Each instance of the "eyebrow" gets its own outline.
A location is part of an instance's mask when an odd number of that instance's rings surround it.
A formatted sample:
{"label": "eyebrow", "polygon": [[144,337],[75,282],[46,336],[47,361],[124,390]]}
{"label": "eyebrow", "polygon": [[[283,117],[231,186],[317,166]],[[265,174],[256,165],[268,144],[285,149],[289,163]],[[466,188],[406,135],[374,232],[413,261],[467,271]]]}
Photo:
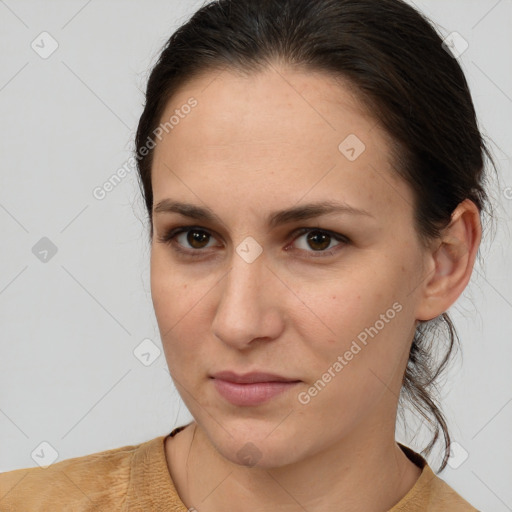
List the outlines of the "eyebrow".
{"label": "eyebrow", "polygon": [[[268,215],[267,222],[270,228],[274,228],[280,225],[293,222],[317,217],[328,214],[337,213],[366,216],[375,218],[371,213],[363,209],[357,209],[345,203],[341,203],[332,201],[321,201],[273,212]],[[217,222],[224,225],[222,220],[211,209],[206,207],[202,207],[192,204],[164,199],[157,204],[152,211],[155,213],[177,213],[183,216],[202,221]]]}

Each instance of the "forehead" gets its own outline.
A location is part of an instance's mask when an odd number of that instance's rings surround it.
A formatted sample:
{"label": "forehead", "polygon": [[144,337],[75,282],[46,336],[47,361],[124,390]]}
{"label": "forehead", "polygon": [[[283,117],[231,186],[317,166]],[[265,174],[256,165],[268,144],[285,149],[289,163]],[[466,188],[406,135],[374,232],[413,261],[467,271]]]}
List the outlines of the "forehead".
{"label": "forehead", "polygon": [[[163,124],[174,116],[173,126],[156,145],[153,162],[152,177],[155,202],[180,189],[187,183],[206,199],[212,191],[236,191],[257,201],[263,198],[269,206],[273,198],[295,203],[307,194],[309,199],[324,199],[327,192],[364,209],[374,202],[377,211],[394,206],[403,209],[412,202],[408,188],[392,171],[389,137],[369,114],[348,83],[323,73],[302,71],[273,66],[263,71],[244,76],[228,70],[208,73],[190,82],[176,93],[168,104],[161,119]],[[190,104],[191,97],[196,102],[193,108],[183,107]]]}
{"label": "forehead", "polygon": [[[207,149],[211,146],[238,148],[245,145],[288,143],[304,149],[313,146],[313,142],[327,138],[322,149],[327,149],[327,144],[334,142],[334,147],[330,148],[333,153],[338,151],[336,142],[352,132],[362,139],[368,139],[375,124],[346,82],[323,73],[273,67],[246,75],[227,70],[208,73],[189,82],[176,93],[168,104],[161,119],[162,124],[181,110],[192,96],[198,104],[172,128],[173,140],[169,143],[177,146],[174,150],[180,150],[180,142],[187,141],[187,148]],[[304,141],[310,142],[304,147]]]}

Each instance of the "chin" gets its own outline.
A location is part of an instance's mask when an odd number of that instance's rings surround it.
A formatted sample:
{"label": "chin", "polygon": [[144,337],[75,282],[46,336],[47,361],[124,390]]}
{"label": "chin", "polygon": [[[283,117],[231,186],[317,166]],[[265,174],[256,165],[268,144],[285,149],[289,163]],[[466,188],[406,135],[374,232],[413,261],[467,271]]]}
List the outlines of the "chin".
{"label": "chin", "polygon": [[[303,450],[303,443],[298,444],[295,440],[300,439],[290,428],[286,429],[282,425],[279,429],[275,428],[283,418],[278,421],[270,421],[258,422],[247,419],[239,419],[233,423],[221,421],[220,423],[224,426],[225,430],[221,427],[215,426],[215,432],[208,434],[210,440],[219,454],[231,463],[249,468],[256,467],[267,469],[284,466],[295,462],[299,455],[299,447]],[[239,428],[233,424],[238,423]]]}
{"label": "chin", "polygon": [[223,456],[232,463],[241,466],[250,468],[255,467],[263,469],[268,469],[280,467],[293,463],[297,460],[297,452],[282,444],[275,447],[275,443],[244,441],[237,443],[237,447],[233,450],[233,445],[227,446],[227,453],[222,453]]}

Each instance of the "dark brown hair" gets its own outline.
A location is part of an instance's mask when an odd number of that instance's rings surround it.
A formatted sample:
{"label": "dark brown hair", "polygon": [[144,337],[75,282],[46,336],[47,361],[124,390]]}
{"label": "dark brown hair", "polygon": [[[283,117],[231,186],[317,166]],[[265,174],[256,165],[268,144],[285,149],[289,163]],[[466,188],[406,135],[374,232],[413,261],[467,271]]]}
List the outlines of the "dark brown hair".
{"label": "dark brown hair", "polygon": [[[140,184],[149,217],[151,239],[153,235],[152,215],[153,197],[151,181],[152,149],[141,152],[153,138],[166,106],[173,95],[190,80],[207,72],[227,68],[245,73],[258,71],[277,62],[284,62],[298,68],[326,72],[347,82],[392,140],[391,152],[396,172],[413,190],[416,227],[419,238],[425,243],[440,235],[458,204],[469,197],[482,213],[491,209],[485,189],[484,156],[494,165],[492,157],[479,130],[471,95],[463,72],[456,58],[446,50],[442,39],[430,21],[402,0],[218,0],[206,4],[170,37],[151,72],[147,86],[145,106],[138,125],[135,142]],[[412,343],[400,395],[400,406],[407,398],[433,430],[433,438],[422,453],[428,456],[442,431],[445,441],[444,457],[440,469],[445,469],[450,453],[450,438],[446,421],[435,398],[435,381],[446,366],[459,338],[448,314],[444,313],[435,319],[418,324]],[[434,336],[442,322],[447,326],[449,343],[439,364],[434,364],[434,353],[439,347],[439,337]]]}

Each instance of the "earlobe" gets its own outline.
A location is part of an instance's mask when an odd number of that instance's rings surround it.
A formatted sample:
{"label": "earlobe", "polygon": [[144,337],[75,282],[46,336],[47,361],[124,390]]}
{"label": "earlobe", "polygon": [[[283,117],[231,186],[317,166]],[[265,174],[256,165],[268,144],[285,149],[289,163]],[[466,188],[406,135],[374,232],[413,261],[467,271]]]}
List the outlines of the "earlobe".
{"label": "earlobe", "polygon": [[479,210],[471,200],[466,199],[454,210],[450,224],[442,231],[439,241],[430,256],[431,260],[431,265],[434,269],[431,276],[426,279],[422,289],[422,296],[418,305],[417,320],[426,321],[435,318],[443,313],[458,299],[470,280],[477,252],[481,238],[481,228]]}

